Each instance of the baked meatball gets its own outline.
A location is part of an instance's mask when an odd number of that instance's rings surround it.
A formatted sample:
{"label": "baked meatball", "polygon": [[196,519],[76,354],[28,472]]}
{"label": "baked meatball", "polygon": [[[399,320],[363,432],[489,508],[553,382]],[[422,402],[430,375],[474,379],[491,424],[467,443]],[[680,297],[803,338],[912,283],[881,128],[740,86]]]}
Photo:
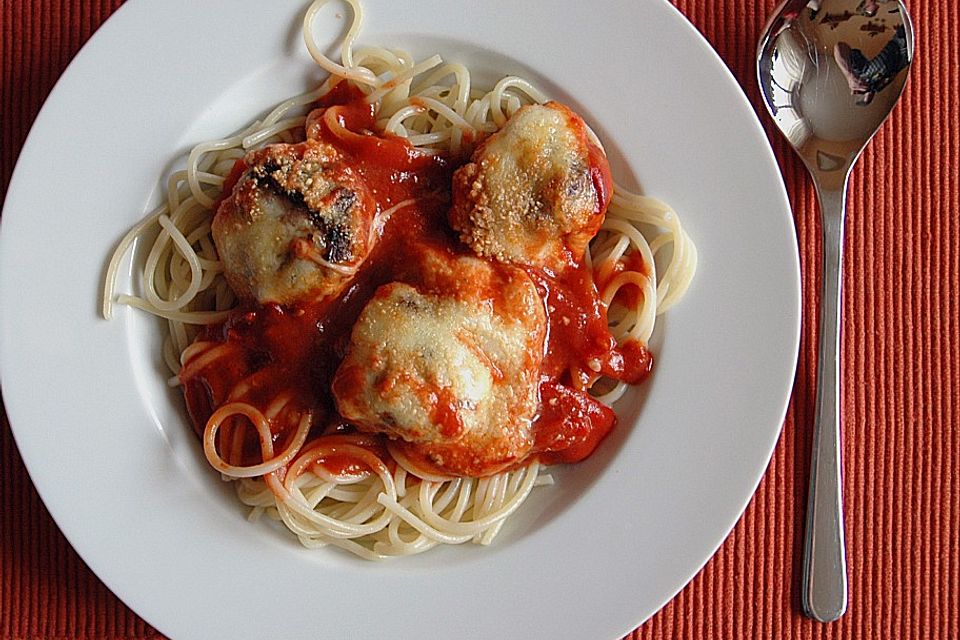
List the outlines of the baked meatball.
{"label": "baked meatball", "polygon": [[423,462],[432,471],[452,475],[480,476],[494,473],[522,459],[534,445],[530,426],[538,406],[538,388],[546,326],[545,312],[532,280],[519,268],[489,263],[469,256],[455,258],[433,253],[426,261],[449,263],[417,286],[396,282],[380,287],[361,313],[353,329],[349,349],[333,380],[333,391],[339,412],[363,431],[384,433],[395,440],[410,460]]}
{"label": "baked meatball", "polygon": [[244,160],[247,167],[230,194],[220,205],[212,225],[214,241],[224,266],[227,281],[239,297],[265,303],[289,304],[320,300],[339,293],[371,250],[371,228],[376,212],[376,204],[364,180],[345,161],[341,153],[326,143],[310,140],[297,144],[275,144],[249,153]]}
{"label": "baked meatball", "polygon": [[475,151],[470,162],[456,171],[453,180],[453,203],[449,213],[450,225],[460,233],[460,239],[478,254],[501,261],[558,269],[572,260],[579,260],[602,223],[609,200],[612,183],[608,164],[601,150],[589,141],[583,120],[566,106],[553,102],[522,107],[506,123],[503,128],[486,139]]}

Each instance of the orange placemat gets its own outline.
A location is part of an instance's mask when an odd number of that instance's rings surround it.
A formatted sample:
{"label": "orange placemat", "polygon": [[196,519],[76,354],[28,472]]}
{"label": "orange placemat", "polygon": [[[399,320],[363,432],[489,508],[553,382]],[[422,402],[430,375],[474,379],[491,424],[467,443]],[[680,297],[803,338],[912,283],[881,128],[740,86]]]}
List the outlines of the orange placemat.
{"label": "orange placemat", "polygon": [[[911,10],[918,35],[916,61],[903,101],[855,169],[851,185],[844,285],[846,292],[843,347],[845,490],[851,604],[838,623],[823,626],[799,615],[799,567],[814,397],[819,226],[815,196],[802,166],[763,117],[783,170],[798,228],[804,283],[804,330],[794,393],[783,433],[768,470],[742,520],[709,564],[671,603],[630,636],[633,640],[765,638],[812,639],[867,638],[957,639],[960,635],[960,283],[960,35],[960,7],[948,0],[913,1]],[[0,640],[24,639],[161,638],[160,634],[131,612],[97,580],[63,538],[34,491],[18,454],[4,412],[0,426]],[[16,158],[42,102],[75,52],[121,2],[117,0],[8,0],[0,3],[0,196],[5,195]],[[754,47],[774,0],[676,0],[675,4],[712,43],[740,81],[754,105],[760,104],[753,77]]]}

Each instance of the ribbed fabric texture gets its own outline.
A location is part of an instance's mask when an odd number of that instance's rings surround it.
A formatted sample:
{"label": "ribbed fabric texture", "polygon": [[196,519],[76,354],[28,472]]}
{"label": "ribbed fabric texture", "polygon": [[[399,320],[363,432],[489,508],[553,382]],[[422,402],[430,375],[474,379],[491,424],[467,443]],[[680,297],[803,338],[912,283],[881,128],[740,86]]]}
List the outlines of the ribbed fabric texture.
{"label": "ribbed fabric texture", "polygon": [[[849,612],[837,623],[824,625],[807,620],[799,612],[799,575],[814,401],[820,231],[815,195],[804,169],[765,116],[753,78],[755,44],[775,0],[676,0],[676,5],[710,41],[745,88],[769,132],[787,184],[798,229],[804,284],[804,329],[794,392],[783,433],[769,468],[742,520],[705,569],[664,609],[628,637],[634,640],[765,638],[803,639],[904,638],[955,640],[960,637],[960,292],[960,95],[960,9],[955,1],[915,0],[910,8],[918,36],[916,60],[903,100],[854,170],[849,198],[843,345],[845,491],[850,593]],[[115,598],[90,572],[60,534],[29,482],[3,413],[0,429],[0,639],[117,639],[162,637]],[[46,95],[77,50],[120,3],[116,0],[4,0],[0,5],[0,73],[0,195],[4,195],[21,145]]]}

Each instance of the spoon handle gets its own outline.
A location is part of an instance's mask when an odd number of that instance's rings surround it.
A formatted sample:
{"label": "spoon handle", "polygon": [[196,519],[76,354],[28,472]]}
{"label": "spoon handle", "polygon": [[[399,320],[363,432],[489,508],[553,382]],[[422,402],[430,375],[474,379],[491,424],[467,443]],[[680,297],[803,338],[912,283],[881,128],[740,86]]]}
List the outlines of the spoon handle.
{"label": "spoon handle", "polygon": [[842,265],[846,186],[846,179],[839,190],[818,188],[822,216],[823,242],[822,308],[820,322],[817,397],[806,526],[803,570],[802,603],[805,613],[813,619],[823,622],[835,621],[845,612],[847,603],[847,584],[841,487],[841,430],[839,385],[840,361],[839,355]]}

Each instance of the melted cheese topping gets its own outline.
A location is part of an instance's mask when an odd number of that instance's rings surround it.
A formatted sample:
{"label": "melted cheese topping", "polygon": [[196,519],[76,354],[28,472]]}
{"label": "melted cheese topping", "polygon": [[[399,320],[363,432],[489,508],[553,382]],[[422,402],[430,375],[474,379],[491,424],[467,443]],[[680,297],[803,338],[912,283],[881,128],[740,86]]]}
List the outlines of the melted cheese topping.
{"label": "melted cheese topping", "polygon": [[572,252],[574,259],[579,260],[602,222],[603,216],[591,171],[591,155],[584,122],[565,106],[551,102],[544,105],[525,106],[516,112],[501,130],[489,137],[475,152],[471,161],[456,172],[453,181],[453,206],[449,215],[451,225],[460,233],[460,239],[480,255],[492,257],[500,261],[556,268],[568,262],[565,250]]}
{"label": "melted cheese topping", "polygon": [[283,304],[320,299],[338,294],[369,252],[371,243],[371,226],[376,209],[376,205],[365,183],[346,163],[339,151],[325,143],[309,140],[299,144],[276,144],[248,154],[245,160],[248,167],[231,194],[220,206],[213,223],[213,237],[231,287],[242,298]]}
{"label": "melted cheese topping", "polygon": [[424,263],[432,266],[419,289],[405,283],[393,283],[380,287],[363,311],[353,329],[349,350],[334,379],[333,388],[339,412],[362,430],[387,433],[390,437],[414,444],[417,453],[438,469],[458,475],[487,475],[521,459],[534,444],[530,426],[538,405],[537,393],[546,322],[543,306],[532,281],[518,268],[491,265],[472,257],[453,258],[439,252],[427,251]]}

